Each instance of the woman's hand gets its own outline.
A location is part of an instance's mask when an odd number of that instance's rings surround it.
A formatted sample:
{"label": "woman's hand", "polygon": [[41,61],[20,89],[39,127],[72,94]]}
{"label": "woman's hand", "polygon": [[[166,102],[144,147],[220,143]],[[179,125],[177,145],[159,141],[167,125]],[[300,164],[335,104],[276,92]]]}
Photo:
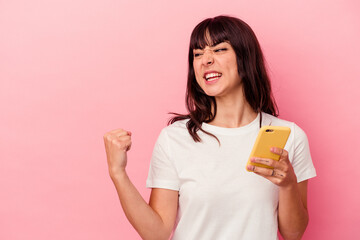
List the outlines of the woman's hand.
{"label": "woman's hand", "polygon": [[124,172],[127,164],[127,152],[131,147],[131,132],[121,129],[117,129],[107,133],[103,136],[104,140],[108,166],[110,176],[113,177]]}
{"label": "woman's hand", "polygon": [[289,160],[287,151],[280,148],[271,148],[271,151],[276,154],[280,155],[280,159],[279,161],[263,158],[256,158],[251,159],[251,162],[258,163],[273,167],[273,169],[249,165],[248,166],[248,170],[253,171],[257,174],[269,180],[280,187],[279,192],[278,218],[279,230],[284,239],[301,239],[309,220],[307,208],[307,181],[303,181],[297,184],[297,179],[292,166]]}
{"label": "woman's hand", "polygon": [[248,170],[252,171],[257,174],[269,180],[280,187],[286,188],[290,188],[297,185],[297,179],[292,166],[289,160],[287,151],[281,148],[277,148],[273,147],[270,151],[276,154],[281,156],[280,157],[279,161],[274,160],[265,158],[259,158],[255,157],[251,159],[251,162],[258,163],[273,167],[273,169],[250,165],[247,166]]}

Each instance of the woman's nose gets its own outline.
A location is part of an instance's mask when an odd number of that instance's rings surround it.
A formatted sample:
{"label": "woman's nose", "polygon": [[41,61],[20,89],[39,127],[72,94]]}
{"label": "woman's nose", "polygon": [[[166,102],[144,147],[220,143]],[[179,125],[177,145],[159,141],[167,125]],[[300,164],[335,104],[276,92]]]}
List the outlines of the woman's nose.
{"label": "woman's nose", "polygon": [[203,64],[206,65],[210,65],[214,62],[213,53],[211,50],[207,50],[209,51],[205,51],[203,57]]}

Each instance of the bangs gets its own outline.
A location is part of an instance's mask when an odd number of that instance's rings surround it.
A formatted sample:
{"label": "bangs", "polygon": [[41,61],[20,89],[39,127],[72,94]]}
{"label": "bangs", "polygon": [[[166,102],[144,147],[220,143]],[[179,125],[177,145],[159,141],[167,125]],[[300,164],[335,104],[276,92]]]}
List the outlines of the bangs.
{"label": "bangs", "polygon": [[216,20],[218,19],[207,19],[199,24],[199,25],[195,27],[191,36],[190,44],[190,48],[193,49],[203,49],[207,46],[213,46],[218,44],[222,42],[229,41],[228,33],[227,32],[225,27],[224,27],[222,22],[218,21]]}

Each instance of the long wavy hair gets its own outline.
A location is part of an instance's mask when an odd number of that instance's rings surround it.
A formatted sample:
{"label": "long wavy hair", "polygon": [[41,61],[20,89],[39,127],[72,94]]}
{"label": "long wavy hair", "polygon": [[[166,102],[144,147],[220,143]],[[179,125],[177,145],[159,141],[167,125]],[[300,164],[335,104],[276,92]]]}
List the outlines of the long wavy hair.
{"label": "long wavy hair", "polygon": [[207,123],[212,121],[216,117],[217,108],[215,98],[207,95],[197,83],[193,66],[193,62],[194,58],[193,53],[193,49],[204,49],[206,46],[215,45],[226,41],[230,43],[236,54],[238,73],[242,82],[245,98],[249,104],[256,113],[260,113],[260,126],[261,128],[262,117],[261,112],[265,112],[274,116],[278,116],[278,109],[272,94],[270,81],[266,70],[264,58],[258,41],[254,33],[247,23],[237,18],[223,15],[206,19],[199,23],[194,29],[191,35],[188,56],[188,76],[186,94],[186,106],[189,114],[183,114],[171,113],[175,115],[169,120],[168,125],[180,120],[189,119],[186,125],[189,133],[196,142],[202,142],[197,132],[200,130],[214,137],[218,140],[216,136],[204,130],[201,126],[203,122]]}

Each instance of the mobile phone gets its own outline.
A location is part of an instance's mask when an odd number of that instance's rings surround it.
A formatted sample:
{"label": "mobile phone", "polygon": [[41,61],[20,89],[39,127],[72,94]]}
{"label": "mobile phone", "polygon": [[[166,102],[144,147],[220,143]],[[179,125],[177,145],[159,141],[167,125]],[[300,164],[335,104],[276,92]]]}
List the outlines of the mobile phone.
{"label": "mobile phone", "polygon": [[[289,127],[273,126],[263,126],[260,130],[257,137],[249,158],[247,164],[247,165],[251,165],[268,168],[272,169],[273,167],[268,166],[263,164],[254,163],[249,160],[253,157],[268,158],[279,161],[280,155],[275,154],[270,151],[271,147],[284,148],[291,131]],[[246,170],[249,171],[247,168],[246,166]]]}

